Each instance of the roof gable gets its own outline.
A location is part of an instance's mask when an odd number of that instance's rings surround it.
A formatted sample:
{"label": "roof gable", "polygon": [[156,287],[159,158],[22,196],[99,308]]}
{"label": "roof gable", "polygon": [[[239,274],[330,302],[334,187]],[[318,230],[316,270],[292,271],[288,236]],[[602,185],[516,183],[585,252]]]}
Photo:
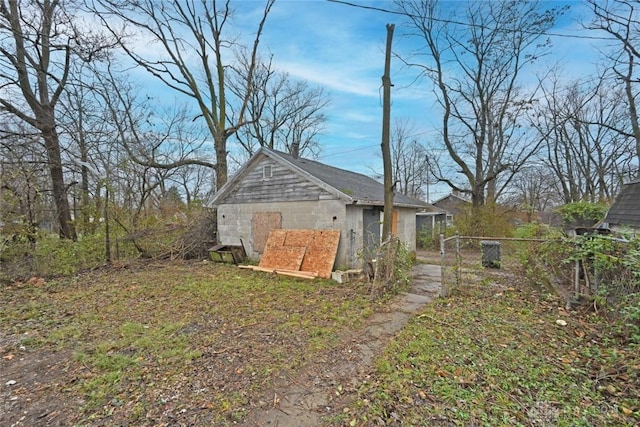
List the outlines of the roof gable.
{"label": "roof gable", "polygon": [[[356,204],[384,206],[384,186],[376,180],[361,174],[329,166],[312,160],[301,158],[295,158],[289,154],[262,147],[239,171],[236,175],[215,194],[209,205],[217,205],[222,203],[225,199],[258,164],[261,158],[267,157],[285,167],[294,171],[324,190],[349,204]],[[394,206],[422,208],[429,205],[423,202],[397,193],[394,197]]]}
{"label": "roof gable", "polygon": [[628,226],[636,228],[640,228],[640,180],[636,180],[625,184],[613,203],[606,216],[605,221],[611,225],[624,226]]}
{"label": "roof gable", "polygon": [[447,195],[431,203],[437,208],[442,209],[454,215],[458,215],[462,213],[466,207],[471,205],[470,201],[453,193]]}

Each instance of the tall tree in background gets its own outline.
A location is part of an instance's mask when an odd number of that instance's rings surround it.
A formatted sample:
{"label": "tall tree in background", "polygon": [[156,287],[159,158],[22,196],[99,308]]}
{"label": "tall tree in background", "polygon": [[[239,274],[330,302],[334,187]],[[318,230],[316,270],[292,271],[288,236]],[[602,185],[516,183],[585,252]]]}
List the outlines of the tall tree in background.
{"label": "tall tree in background", "polygon": [[3,113],[0,118],[3,124],[0,134],[0,220],[3,224],[7,234],[19,237],[26,237],[30,243],[35,242],[38,224],[43,215],[43,211],[47,208],[49,181],[47,174],[47,160],[40,141],[41,137],[35,130],[7,113]]}
{"label": "tall tree in background", "polygon": [[615,41],[619,49],[614,48],[613,53],[607,55],[614,76],[622,83],[627,102],[630,128],[617,128],[620,133],[634,138],[636,157],[638,165],[637,178],[640,178],[640,120],[638,114],[638,86],[640,82],[640,73],[637,67],[640,61],[640,0],[614,0],[608,1],[588,0],[595,17],[589,28],[605,32]]}
{"label": "tall tree in background", "polygon": [[391,136],[391,152],[393,168],[393,177],[398,192],[416,198],[422,198],[424,195],[424,187],[428,184],[430,171],[427,159],[428,155],[426,148],[421,144],[415,136],[411,135],[411,129],[407,122],[396,121]]}
{"label": "tall tree in background", "polygon": [[[425,190],[429,182],[430,174],[430,165],[436,158],[428,159],[429,155],[427,150],[413,133],[413,129],[410,123],[404,120],[396,120],[390,131],[390,151],[392,167],[392,181],[395,186],[395,190],[399,193],[419,199],[425,197]],[[372,171],[376,179],[383,179],[383,175],[376,171]]]}
{"label": "tall tree in background", "polygon": [[518,180],[514,180],[510,197],[505,198],[508,206],[509,204],[526,213],[528,222],[532,221],[535,213],[545,211],[551,207],[562,204],[557,189],[555,176],[549,173],[548,166],[539,164],[531,164],[522,168],[518,176]]}
{"label": "tall tree in background", "polygon": [[[114,35],[121,36],[123,24],[137,31],[142,40],[150,40],[153,46],[159,46],[158,55],[154,57],[141,55],[139,50],[126,43],[122,43],[123,49],[133,61],[170,88],[193,99],[197,105],[201,116],[205,121],[215,144],[215,156],[216,184],[219,189],[228,179],[227,150],[227,139],[246,124],[245,112],[250,98],[257,58],[259,41],[268,15],[275,0],[266,0],[262,15],[258,24],[252,47],[248,51],[245,89],[238,99],[232,99],[233,92],[229,90],[229,66],[233,61],[233,48],[242,51],[231,35],[227,35],[227,27],[232,16],[230,1],[190,0],[175,0],[169,1],[143,0],[134,2],[117,0],[95,0],[92,7],[104,24]],[[231,112],[229,106],[233,101],[237,101],[236,113],[233,122],[227,121]]]}
{"label": "tall tree in background", "polygon": [[[443,12],[451,9],[450,5],[441,5],[435,0],[396,0],[399,10],[409,19],[412,35],[422,38],[425,48],[415,53],[432,59],[429,63],[417,62],[405,57],[408,64],[418,67],[422,73],[433,81],[437,98],[442,110],[442,139],[449,155],[456,165],[456,170],[449,174],[442,173],[438,178],[454,189],[469,193],[476,207],[496,200],[518,171],[538,149],[542,141],[530,141],[522,128],[522,116],[530,108],[533,94],[524,92],[518,86],[518,80],[523,69],[546,51],[549,43],[543,36],[544,31],[552,27],[561,9],[542,10],[538,2],[501,1],[457,3],[450,15]],[[454,174],[463,174],[463,181],[457,180]]]}
{"label": "tall tree in background", "polygon": [[[54,0],[7,0],[0,0],[0,86],[3,90],[0,100],[0,108],[13,115],[39,132],[44,144],[59,228],[60,238],[76,239],[76,232],[72,222],[61,156],[61,149],[56,120],[56,108],[67,83],[71,62],[74,55],[74,50],[81,47],[82,40],[74,27],[73,19],[70,13],[71,3],[63,4],[69,9],[63,9],[61,2]],[[97,46],[84,46],[87,50],[100,48]]]}
{"label": "tall tree in background", "polygon": [[[308,82],[294,79],[287,73],[274,71],[270,61],[258,64],[253,75],[249,100],[247,107],[248,124],[239,130],[235,136],[247,155],[251,156],[259,146],[290,152],[295,144],[301,156],[313,157],[319,153],[318,135],[322,130],[327,117],[322,111],[331,101],[322,88],[310,86]],[[242,70],[249,69],[248,64],[243,64],[236,75],[242,79],[234,84],[234,91],[240,97],[246,87],[247,79]]]}
{"label": "tall tree in background", "polygon": [[603,202],[609,201],[615,196],[615,192],[634,158],[634,147],[633,138],[616,130],[625,127],[629,122],[625,104],[618,101],[624,98],[623,88],[613,89],[607,84],[607,79],[598,79],[588,82],[568,82],[563,79],[561,71],[556,70],[545,75],[541,82],[541,102],[532,110],[530,126],[536,130],[545,143],[539,156],[554,178],[556,191],[563,204],[580,201]]}

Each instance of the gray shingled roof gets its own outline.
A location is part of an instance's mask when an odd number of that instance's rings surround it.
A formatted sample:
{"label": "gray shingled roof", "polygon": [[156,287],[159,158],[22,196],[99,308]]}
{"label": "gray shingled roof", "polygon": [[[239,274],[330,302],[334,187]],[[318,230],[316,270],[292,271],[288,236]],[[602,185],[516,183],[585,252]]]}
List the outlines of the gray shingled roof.
{"label": "gray shingled roof", "polygon": [[605,220],[610,225],[623,226],[627,226],[636,228],[640,228],[640,180],[636,180],[625,184],[621,191],[616,198],[613,204],[607,214]]}
{"label": "gray shingled roof", "polygon": [[[267,151],[280,157],[284,160],[296,166],[311,175],[350,197],[359,204],[366,204],[384,206],[384,188],[383,184],[367,176],[357,173],[337,168],[311,160],[302,158],[295,158],[288,153],[272,150]],[[422,208],[430,205],[422,201],[400,194],[394,194],[394,206],[400,206]]]}

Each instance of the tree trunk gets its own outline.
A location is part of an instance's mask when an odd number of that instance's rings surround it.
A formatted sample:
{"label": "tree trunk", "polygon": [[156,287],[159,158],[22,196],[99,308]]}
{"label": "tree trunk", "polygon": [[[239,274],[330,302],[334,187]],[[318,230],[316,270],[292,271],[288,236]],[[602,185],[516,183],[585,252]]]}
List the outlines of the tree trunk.
{"label": "tree trunk", "polygon": [[383,106],[382,141],[381,145],[383,161],[384,183],[384,210],[382,240],[387,241],[391,236],[393,216],[393,174],[390,150],[390,116],[391,110],[390,93],[391,83],[390,74],[391,52],[392,41],[394,29],[394,24],[386,24],[387,38],[385,61],[385,72],[382,78],[383,86]]}
{"label": "tree trunk", "polygon": [[629,104],[629,110],[633,133],[635,139],[636,151],[639,167],[636,173],[636,178],[640,178],[640,125],[638,119],[638,113],[635,100],[635,94],[633,90],[631,77],[633,66],[633,56],[629,54],[629,74],[627,79],[625,79],[625,91]]}
{"label": "tree trunk", "polygon": [[216,191],[220,190],[221,187],[227,182],[228,178],[227,148],[226,147],[226,137],[222,135],[215,138],[216,162]]}
{"label": "tree trunk", "polygon": [[[59,234],[61,238],[76,240],[77,238],[76,232],[72,222],[69,203],[67,196],[67,189],[64,183],[64,177],[61,158],[61,153],[59,139],[53,123],[49,123],[42,126],[41,131],[47,154],[52,185],[53,195],[59,227]],[[49,111],[49,115],[53,122],[53,113]]]}

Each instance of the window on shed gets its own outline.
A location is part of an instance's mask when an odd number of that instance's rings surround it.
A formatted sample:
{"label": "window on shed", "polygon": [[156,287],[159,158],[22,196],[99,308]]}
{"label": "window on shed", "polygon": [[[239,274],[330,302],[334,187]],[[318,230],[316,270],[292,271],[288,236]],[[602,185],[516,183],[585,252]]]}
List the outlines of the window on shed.
{"label": "window on shed", "polygon": [[272,166],[270,165],[264,165],[263,168],[263,179],[268,179],[272,178],[273,175],[272,170]]}

